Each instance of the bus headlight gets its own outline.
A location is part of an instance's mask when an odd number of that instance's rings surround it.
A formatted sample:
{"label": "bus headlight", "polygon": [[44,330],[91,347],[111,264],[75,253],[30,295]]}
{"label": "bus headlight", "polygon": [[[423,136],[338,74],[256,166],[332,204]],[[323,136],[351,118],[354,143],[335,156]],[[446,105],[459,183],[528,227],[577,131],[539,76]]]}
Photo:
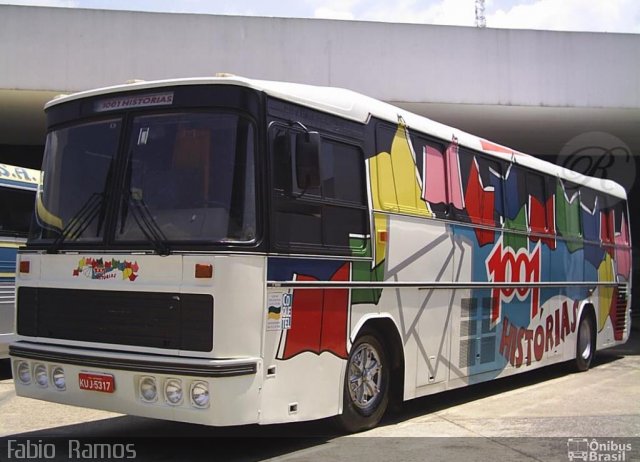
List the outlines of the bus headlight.
{"label": "bus headlight", "polygon": [[156,401],[157,397],[157,392],[156,381],[154,377],[145,376],[147,377],[142,377],[139,383],[139,389],[140,395],[143,401],[150,402]]}
{"label": "bus headlight", "polygon": [[177,379],[168,379],[165,383],[165,398],[168,403],[173,405],[177,405],[182,401],[183,397],[183,391],[181,381]]}
{"label": "bus headlight", "polygon": [[57,366],[53,368],[51,376],[52,378],[52,382],[55,388],[59,390],[66,390],[66,381],[64,372],[63,367]]}
{"label": "bus headlight", "polygon": [[22,384],[26,385],[30,384],[32,379],[31,372],[30,368],[28,363],[24,361],[17,362],[16,371],[19,380]]}
{"label": "bus headlight", "polygon": [[34,374],[36,383],[40,386],[44,388],[48,387],[48,378],[46,366],[42,364],[37,364],[34,368]]}
{"label": "bus headlight", "polygon": [[196,407],[200,408],[204,408],[208,407],[210,398],[209,394],[208,383],[201,381],[199,381],[192,384],[190,392],[192,404]]}

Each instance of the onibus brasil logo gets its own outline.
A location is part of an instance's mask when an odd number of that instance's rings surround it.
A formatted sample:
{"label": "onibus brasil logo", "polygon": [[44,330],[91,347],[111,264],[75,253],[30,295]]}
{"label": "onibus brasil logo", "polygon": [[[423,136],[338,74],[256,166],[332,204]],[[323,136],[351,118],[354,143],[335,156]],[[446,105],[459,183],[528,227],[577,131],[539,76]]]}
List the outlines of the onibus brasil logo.
{"label": "onibus brasil logo", "polygon": [[137,262],[130,262],[126,260],[121,261],[114,259],[109,260],[89,258],[83,258],[78,262],[78,266],[73,271],[73,277],[83,276],[89,279],[99,280],[110,279],[117,279],[135,281],[138,276],[139,266]]}
{"label": "onibus brasil logo", "polygon": [[581,460],[583,461],[616,462],[631,460],[631,458],[627,459],[627,453],[632,451],[632,447],[631,443],[626,443],[610,440],[604,441],[595,439],[581,438],[568,438],[567,443],[567,456],[570,461]]}

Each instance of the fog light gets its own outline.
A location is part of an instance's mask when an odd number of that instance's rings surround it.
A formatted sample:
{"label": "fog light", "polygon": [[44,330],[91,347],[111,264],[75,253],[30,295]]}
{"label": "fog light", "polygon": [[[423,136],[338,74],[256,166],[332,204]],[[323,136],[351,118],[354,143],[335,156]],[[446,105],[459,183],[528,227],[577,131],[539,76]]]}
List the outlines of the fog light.
{"label": "fog light", "polygon": [[202,408],[208,407],[210,398],[209,395],[208,384],[205,382],[199,381],[193,383],[191,387],[191,396],[192,404],[197,407]]}
{"label": "fog light", "polygon": [[170,404],[177,405],[182,401],[183,397],[183,393],[181,381],[177,379],[168,379],[165,383],[165,397],[166,401]]}
{"label": "fog light", "polygon": [[34,374],[36,383],[40,386],[44,388],[48,387],[48,378],[46,366],[42,364],[39,364],[34,367]]}
{"label": "fog light", "polygon": [[64,371],[62,367],[57,366],[53,368],[51,376],[52,378],[52,382],[56,389],[61,390],[66,390],[66,383]]}
{"label": "fog light", "polygon": [[30,384],[32,379],[31,375],[31,371],[28,363],[24,361],[18,361],[16,367],[17,375],[19,380],[22,384],[26,385]]}
{"label": "fog light", "polygon": [[140,395],[143,400],[147,402],[151,402],[156,401],[157,397],[157,390],[155,378],[149,376],[141,378],[139,386]]}

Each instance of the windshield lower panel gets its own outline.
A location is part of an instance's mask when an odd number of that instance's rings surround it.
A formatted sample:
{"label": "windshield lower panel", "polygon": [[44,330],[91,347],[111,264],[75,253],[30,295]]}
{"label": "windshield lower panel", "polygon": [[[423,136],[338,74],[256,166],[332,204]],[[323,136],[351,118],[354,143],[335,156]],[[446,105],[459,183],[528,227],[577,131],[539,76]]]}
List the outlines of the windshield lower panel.
{"label": "windshield lower panel", "polygon": [[150,241],[166,245],[183,242],[233,243],[250,243],[256,240],[256,208],[254,143],[255,133],[253,124],[241,115],[225,112],[190,112],[153,115],[135,117],[132,122],[131,136],[128,144],[124,184],[119,210],[115,237],[116,243]]}

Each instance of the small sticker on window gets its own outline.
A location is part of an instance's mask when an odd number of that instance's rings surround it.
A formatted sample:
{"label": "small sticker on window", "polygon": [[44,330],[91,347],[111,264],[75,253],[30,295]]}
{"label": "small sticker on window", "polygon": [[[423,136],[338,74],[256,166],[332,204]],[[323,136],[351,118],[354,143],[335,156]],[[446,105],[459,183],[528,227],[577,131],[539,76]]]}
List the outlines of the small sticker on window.
{"label": "small sticker on window", "polygon": [[148,127],[146,128],[141,128],[139,134],[138,139],[138,143],[137,141],[138,146],[145,145],[147,144],[149,133],[149,129]]}

